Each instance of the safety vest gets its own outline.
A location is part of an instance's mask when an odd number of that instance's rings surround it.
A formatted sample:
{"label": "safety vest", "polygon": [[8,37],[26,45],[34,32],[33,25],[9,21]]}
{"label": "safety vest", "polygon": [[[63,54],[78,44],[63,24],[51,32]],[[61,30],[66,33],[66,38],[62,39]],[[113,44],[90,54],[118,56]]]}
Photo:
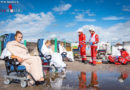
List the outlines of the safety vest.
{"label": "safety vest", "polygon": [[[92,37],[90,36],[89,42],[96,42],[95,38],[96,34],[95,32],[94,35]],[[97,44],[94,44],[94,46],[97,46]]]}

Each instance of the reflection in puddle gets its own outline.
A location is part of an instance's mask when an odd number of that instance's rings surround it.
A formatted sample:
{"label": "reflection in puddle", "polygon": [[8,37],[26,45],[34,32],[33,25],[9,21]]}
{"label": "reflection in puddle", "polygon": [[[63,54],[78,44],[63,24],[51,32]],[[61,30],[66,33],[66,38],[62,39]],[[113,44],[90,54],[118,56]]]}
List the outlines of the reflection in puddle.
{"label": "reflection in puddle", "polygon": [[116,89],[120,90],[124,89],[123,90],[127,89],[125,90],[130,90],[130,78],[126,72],[120,72],[122,73],[116,72],[99,72],[95,71],[91,72],[76,72],[68,71],[65,73],[47,73],[46,78],[45,86],[51,88],[58,90],[63,89],[68,90],[66,89],[73,90],[82,90],[91,89],[93,90],[106,89],[104,90],[109,89],[116,90]]}

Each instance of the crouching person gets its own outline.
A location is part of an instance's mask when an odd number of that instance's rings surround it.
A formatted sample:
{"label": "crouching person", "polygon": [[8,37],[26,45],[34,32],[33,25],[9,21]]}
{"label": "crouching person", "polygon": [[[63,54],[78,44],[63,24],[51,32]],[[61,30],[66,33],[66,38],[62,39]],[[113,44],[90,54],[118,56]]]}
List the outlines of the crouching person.
{"label": "crouching person", "polygon": [[110,62],[116,64],[123,64],[123,65],[127,64],[129,60],[128,59],[129,55],[127,51],[123,48],[119,50],[121,51],[120,52],[121,56],[110,56],[112,55],[108,56],[109,63]]}
{"label": "crouching person", "polygon": [[122,64],[127,64],[129,60],[129,55],[127,51],[123,48],[123,49],[120,50],[121,55],[118,59],[118,61]]}
{"label": "crouching person", "polygon": [[[7,50],[11,53],[11,55],[15,57],[18,61],[19,62],[26,67],[26,69],[33,77],[36,81],[44,82],[42,81],[44,81],[43,74],[42,65],[40,57],[36,56],[31,56],[28,51],[28,50],[24,45],[20,43],[22,40],[23,36],[21,32],[20,31],[16,31],[15,37],[15,41],[8,42],[6,48],[7,46]],[[30,81],[29,84],[30,85],[34,84],[34,82],[32,81]],[[28,76],[29,79],[31,79],[31,76]]]}

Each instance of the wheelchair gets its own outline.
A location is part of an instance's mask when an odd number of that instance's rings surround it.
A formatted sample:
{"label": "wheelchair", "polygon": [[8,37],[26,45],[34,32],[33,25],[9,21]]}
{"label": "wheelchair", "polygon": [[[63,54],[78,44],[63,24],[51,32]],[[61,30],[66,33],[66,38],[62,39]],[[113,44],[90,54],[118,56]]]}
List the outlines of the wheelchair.
{"label": "wheelchair", "polygon": [[[4,79],[4,84],[8,85],[9,84],[13,82],[18,83],[20,83],[22,88],[24,88],[28,86],[28,82],[31,80],[27,78],[29,75],[34,82],[34,85],[39,85],[40,83],[41,82],[37,82],[29,72],[28,73],[24,65],[21,65],[17,60],[15,56],[11,56],[11,59],[10,56],[5,56],[3,57],[5,58],[1,59],[5,61],[6,73],[6,75],[4,75],[5,81]],[[6,44],[10,41],[16,40],[14,39],[15,35],[16,34],[11,33],[10,34],[6,34],[4,41],[4,46],[3,44],[4,48],[6,48]]]}
{"label": "wheelchair", "polygon": [[62,52],[61,55],[63,59],[63,61],[67,61],[72,62],[72,59],[67,57],[67,52]]}
{"label": "wheelchair", "polygon": [[43,55],[41,51],[41,47],[42,49],[44,39],[38,39],[37,44],[39,55],[42,61],[43,69],[44,70],[46,68],[50,69],[48,70],[52,72],[57,72],[58,70],[58,68],[54,66],[56,65],[52,64],[51,63],[52,56],[50,55]]}
{"label": "wheelchair", "polygon": [[37,86],[36,82],[37,83],[33,77],[28,71],[27,73],[25,66],[21,65],[17,60],[18,59],[10,59],[7,57],[6,57],[3,59],[5,62],[6,71],[7,75],[4,75],[5,81],[4,79],[4,84],[8,85],[9,84],[12,82],[15,82],[20,83],[22,88],[23,88],[27,87],[29,79],[27,77],[28,75],[31,76],[31,77]]}

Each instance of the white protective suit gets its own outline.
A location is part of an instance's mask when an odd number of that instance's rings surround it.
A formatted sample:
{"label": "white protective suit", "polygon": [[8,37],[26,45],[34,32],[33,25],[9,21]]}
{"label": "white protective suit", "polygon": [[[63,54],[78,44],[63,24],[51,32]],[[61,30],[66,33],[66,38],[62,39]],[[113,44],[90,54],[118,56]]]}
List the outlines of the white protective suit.
{"label": "white protective suit", "polygon": [[63,46],[59,45],[59,51],[60,55],[64,52],[68,53],[67,54],[68,59],[69,58],[73,61],[74,61],[73,52],[71,51],[67,51]]}
{"label": "white protective suit", "polygon": [[47,55],[51,55],[52,57],[50,64],[51,65],[53,65],[54,63],[55,67],[66,67],[66,64],[64,63],[60,54],[52,51],[50,47],[49,49],[45,44],[46,40],[44,40],[43,43],[43,45],[41,49],[42,54],[46,56]]}

